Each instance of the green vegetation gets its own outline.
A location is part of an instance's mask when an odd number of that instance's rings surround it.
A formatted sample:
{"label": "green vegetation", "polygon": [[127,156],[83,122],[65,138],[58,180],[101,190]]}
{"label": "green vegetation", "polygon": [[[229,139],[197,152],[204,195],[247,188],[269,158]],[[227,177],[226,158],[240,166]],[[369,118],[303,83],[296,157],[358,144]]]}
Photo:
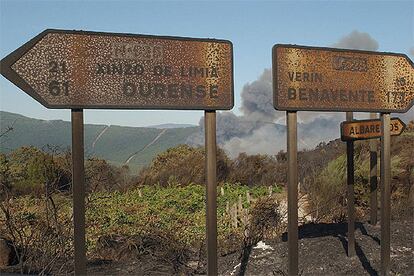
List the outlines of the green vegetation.
{"label": "green vegetation", "polygon": [[[157,184],[165,186],[171,183],[186,185],[189,183],[203,183],[205,178],[204,170],[205,162],[205,157],[204,148],[200,147],[196,148],[185,145],[180,145],[161,153],[151,162],[150,166],[146,167],[140,171],[138,178],[138,185],[148,185]],[[286,160],[280,162],[274,157],[259,154],[249,156],[243,152],[235,159],[231,161],[223,150],[217,149],[217,181],[220,183],[228,182],[251,186],[283,186],[285,182]]]}
{"label": "green vegetation", "polygon": [[[346,219],[346,154],[341,154],[330,160],[324,168],[320,171],[307,169],[312,172],[304,177],[305,186],[304,189],[309,198],[309,208],[313,215],[313,220],[326,222],[337,221],[341,221]],[[413,156],[414,148],[414,142],[411,136],[405,134],[414,132],[414,128],[409,128],[403,135],[392,137],[391,144],[391,183],[393,216],[405,216],[413,210],[406,207],[414,204],[414,160]],[[355,185],[354,185],[356,209],[357,215],[361,218],[367,213],[369,206],[370,193],[369,178],[370,162],[369,141],[355,141],[354,174]],[[378,152],[377,167],[377,175],[380,176],[380,152]],[[378,183],[378,198],[380,194],[380,183]]]}
{"label": "green vegetation", "polygon": [[[184,249],[205,250],[205,187],[194,184],[190,184],[183,187],[179,186],[162,187],[158,186],[146,186],[126,192],[96,192],[89,195],[86,203],[87,245],[89,258],[118,259],[120,251],[112,251],[115,241],[123,240],[123,246],[130,246],[128,251],[140,250],[142,244],[137,244],[142,240],[154,239],[158,241],[157,247],[169,246],[165,254],[178,254],[177,251]],[[0,236],[12,240],[17,249],[25,248],[20,258],[23,272],[38,272],[45,268],[48,259],[57,261],[47,266],[46,272],[57,272],[58,265],[63,263],[65,267],[63,271],[71,271],[70,260],[73,254],[71,198],[62,194],[54,194],[47,199],[43,197],[23,196],[3,203],[2,208],[8,211],[0,213],[0,220],[7,223],[0,223]],[[268,217],[276,213],[278,205],[276,199],[267,196],[268,187],[258,186],[251,188],[234,184],[223,184],[224,195],[218,194],[218,228],[219,250],[222,254],[242,248],[245,229],[253,229],[249,237],[257,241],[269,233],[275,233],[274,227],[278,226],[279,216],[272,218]],[[226,211],[226,205],[237,203],[241,195],[244,210],[262,214],[263,219],[250,217],[251,222],[234,227],[230,216]],[[249,203],[246,198],[247,190],[256,199],[255,203]],[[276,193],[282,191],[278,186],[272,190]],[[142,248],[148,252],[150,248]],[[256,205],[261,211],[255,210]],[[28,260],[22,260],[30,255]],[[48,242],[43,241],[47,238]]]}
{"label": "green vegetation", "polygon": [[[131,177],[130,168],[125,165],[116,167],[106,160],[96,157],[87,158],[85,162],[85,176],[87,193],[86,211],[88,259],[117,260],[123,258],[138,258],[146,254],[168,263],[178,273],[193,254],[202,260],[205,253],[205,222],[204,149],[178,145],[159,154],[135,177]],[[49,146],[43,151],[31,145],[0,153],[0,237],[5,238],[14,246],[16,256],[14,264],[19,264],[19,272],[64,274],[72,272],[73,246],[73,229],[71,183],[71,151]],[[283,206],[279,200],[284,197],[287,164],[286,153],[280,152],[276,156],[240,154],[236,159],[230,160],[220,148],[217,155],[217,173],[219,185],[217,192],[219,253],[240,252],[241,259],[246,258],[254,245],[263,238],[273,238],[286,228],[282,220]],[[344,220],[346,216],[346,159],[343,142],[337,140],[321,144],[313,150],[299,152],[299,174],[301,194],[305,196],[313,221],[330,223]],[[412,135],[404,135],[392,138],[391,156],[392,174],[392,212],[393,216],[412,215],[414,203],[414,159],[412,155],[414,148]],[[355,142],[355,193],[357,217],[362,218],[369,209],[369,141]],[[128,128],[123,139],[115,149],[122,153],[122,144],[139,134],[135,128]],[[150,129],[142,137],[143,145],[158,135],[160,130]],[[113,143],[110,128],[107,137],[100,141],[109,148]],[[162,145],[167,145],[179,136],[164,135]],[[114,127],[112,131],[121,132],[120,128]],[[7,134],[2,142],[6,141],[11,137]],[[171,131],[177,135],[184,132]],[[407,132],[412,133],[414,128],[410,128]]]}
{"label": "green vegetation", "polygon": [[[162,232],[174,230],[177,234],[177,240],[189,246],[193,246],[203,240],[205,236],[205,187],[194,184],[190,184],[183,187],[172,186],[168,187],[150,186],[145,186],[140,189],[132,190],[126,193],[95,193],[90,196],[87,215],[88,237],[92,251],[96,244],[98,238],[109,233],[124,236],[141,235],[155,228]],[[250,191],[251,195],[255,198],[266,196],[268,192],[268,188],[257,186],[251,189],[247,187],[233,184],[223,184],[224,195],[218,194],[218,229],[219,235],[223,240],[233,231],[226,210],[226,203],[233,204],[237,202],[240,194],[243,199],[244,208],[251,208],[246,199],[246,191]],[[281,190],[275,187],[275,192]]]}

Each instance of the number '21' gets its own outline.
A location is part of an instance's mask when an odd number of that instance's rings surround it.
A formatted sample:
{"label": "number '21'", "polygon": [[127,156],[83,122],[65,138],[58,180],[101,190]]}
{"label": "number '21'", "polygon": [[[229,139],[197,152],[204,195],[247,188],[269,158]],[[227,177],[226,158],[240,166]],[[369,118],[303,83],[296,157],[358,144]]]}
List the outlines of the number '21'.
{"label": "number '21'", "polygon": [[67,70],[66,62],[63,61],[63,62],[50,61],[49,64],[49,72],[52,73],[65,73]]}

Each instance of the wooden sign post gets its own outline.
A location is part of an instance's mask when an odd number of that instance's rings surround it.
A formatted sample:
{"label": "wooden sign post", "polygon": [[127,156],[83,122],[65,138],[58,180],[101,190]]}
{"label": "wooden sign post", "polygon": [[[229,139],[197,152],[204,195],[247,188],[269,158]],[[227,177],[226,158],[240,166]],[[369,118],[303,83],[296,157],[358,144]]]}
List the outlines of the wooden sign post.
{"label": "wooden sign post", "polygon": [[[414,66],[411,60],[404,54],[387,53],[291,45],[276,44],[273,48],[273,87],[274,107],[278,110],[288,111],[288,210],[289,275],[298,275],[298,269],[297,234],[291,225],[297,225],[297,212],[290,201],[297,201],[297,196],[290,195],[289,193],[298,193],[290,186],[297,185],[297,178],[290,174],[297,174],[296,165],[296,148],[290,144],[297,143],[296,138],[291,138],[292,128],[296,128],[296,124],[290,123],[294,121],[289,112],[305,111],[331,111],[348,112],[347,121],[352,120],[352,112],[381,112],[382,123],[381,128],[381,181],[382,185],[381,200],[381,265],[383,274],[389,272],[390,236],[390,157],[389,153],[390,127],[389,112],[406,112],[414,105]],[[354,222],[353,163],[353,138],[347,141],[347,158],[348,168],[347,172],[348,192],[348,255],[352,257],[355,253]]]}
{"label": "wooden sign post", "polygon": [[207,179],[206,184],[207,206],[206,216],[208,264],[208,275],[217,275],[217,249],[216,160],[215,110],[229,110],[234,106],[233,79],[233,47],[230,41],[223,40],[108,33],[59,30],[46,30],[1,60],[1,74],[21,89],[46,107],[72,110],[72,127],[73,193],[75,242],[75,275],[86,274],[85,219],[84,149],[83,142],[83,109],[150,109],[205,110],[206,130],[206,161]]}

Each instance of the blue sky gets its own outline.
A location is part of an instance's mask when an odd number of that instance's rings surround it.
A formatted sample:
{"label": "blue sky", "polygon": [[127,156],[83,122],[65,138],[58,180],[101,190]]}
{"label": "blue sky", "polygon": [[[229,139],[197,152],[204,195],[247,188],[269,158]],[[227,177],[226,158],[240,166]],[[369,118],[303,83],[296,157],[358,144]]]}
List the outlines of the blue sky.
{"label": "blue sky", "polygon": [[[229,39],[233,42],[234,52],[235,107],[233,111],[238,114],[240,105],[240,93],[244,85],[257,79],[265,68],[271,68],[271,47],[277,43],[285,43],[315,46],[329,46],[354,30],[367,33],[379,43],[379,51],[396,52],[409,54],[414,45],[414,1],[161,1],[38,1],[0,0],[0,58],[2,58],[42,31],[47,28],[72,29],[111,32]],[[130,111],[86,110],[85,119],[86,123],[113,124],[135,126],[142,126],[165,123],[188,123],[197,124],[203,113],[199,111]],[[70,119],[70,110],[48,110],[20,90],[4,78],[0,76],[0,110],[19,113],[27,116],[44,119]]]}

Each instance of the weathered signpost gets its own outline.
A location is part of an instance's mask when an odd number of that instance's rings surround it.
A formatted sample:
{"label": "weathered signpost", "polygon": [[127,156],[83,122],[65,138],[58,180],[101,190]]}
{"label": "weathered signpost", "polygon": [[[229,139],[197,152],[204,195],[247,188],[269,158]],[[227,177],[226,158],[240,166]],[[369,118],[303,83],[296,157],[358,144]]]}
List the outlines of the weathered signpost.
{"label": "weathered signpost", "polygon": [[217,275],[217,228],[216,205],[216,153],[215,110],[230,110],[233,106],[233,60],[232,45],[230,41],[211,39],[202,39],[77,31],[55,30],[46,30],[1,60],[1,74],[46,107],[72,110],[72,139],[73,193],[75,252],[75,274],[86,274],[85,223],[84,151],[83,138],[83,109],[168,109],[205,110],[206,158],[206,214],[208,265],[208,275]]}
{"label": "weathered signpost", "polygon": [[[374,118],[370,120],[345,121],[341,123],[341,140],[347,142],[347,146],[355,140],[361,140],[379,138],[382,136],[381,129],[381,120],[377,119],[375,113],[370,113],[375,115],[369,115]],[[369,175],[370,183],[370,223],[374,226],[377,222],[377,151],[377,146],[375,141],[370,141],[370,177]],[[401,134],[404,130],[406,126],[399,118],[391,118],[390,130],[391,136],[396,136]],[[351,153],[347,153],[348,156],[353,155],[353,149]],[[347,166],[350,168],[354,166]],[[352,174],[348,179],[354,175]]]}
{"label": "weathered signpost", "polygon": [[[296,112],[304,110],[313,111],[331,111],[348,112],[347,121],[352,119],[352,112],[381,112],[381,205],[381,274],[389,274],[390,264],[390,112],[398,112],[403,113],[409,110],[414,104],[414,66],[411,60],[404,54],[374,52],[278,44],[273,47],[273,83],[274,107],[278,110],[287,111],[288,143],[288,220],[289,275],[298,275],[297,189],[297,157],[296,116]],[[348,255],[352,256],[355,249],[354,241],[353,212],[353,176],[353,154],[350,144],[347,148],[348,159],[348,214],[349,218],[348,233]]]}
{"label": "weathered signpost", "polygon": [[[346,141],[363,140],[368,139],[381,138],[382,135],[381,130],[381,120],[377,119],[372,119],[368,120],[357,120],[348,122],[348,121],[341,123],[341,140]],[[398,118],[391,118],[390,130],[391,136],[397,136],[401,134],[404,130],[406,126],[405,123]]]}

